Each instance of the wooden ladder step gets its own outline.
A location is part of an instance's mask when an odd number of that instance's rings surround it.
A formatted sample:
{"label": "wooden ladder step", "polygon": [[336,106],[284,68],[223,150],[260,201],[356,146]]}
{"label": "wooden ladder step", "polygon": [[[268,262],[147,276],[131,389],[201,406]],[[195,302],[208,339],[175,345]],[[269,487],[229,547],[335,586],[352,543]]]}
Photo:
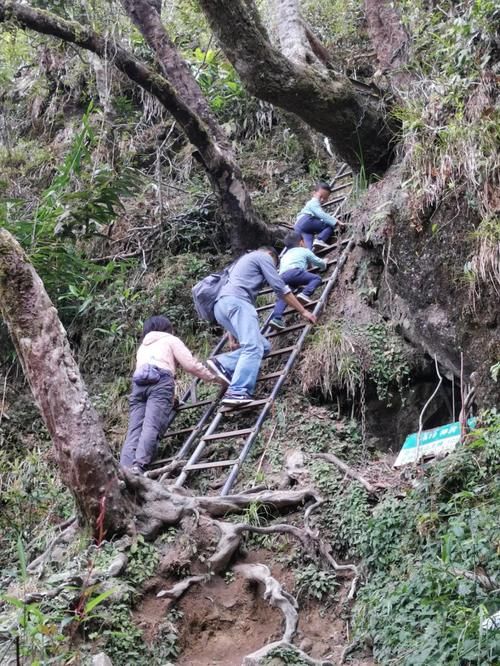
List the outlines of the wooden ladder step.
{"label": "wooden ladder step", "polygon": [[197,428],[193,427],[186,427],[188,428],[183,428],[176,431],[173,431],[165,433],[162,438],[174,437],[174,436],[187,434],[192,432]]}
{"label": "wooden ladder step", "polygon": [[295,349],[295,345],[284,347],[283,348],[271,351],[270,353],[265,356],[263,360],[266,360],[273,357],[287,353],[289,353]]}
{"label": "wooden ladder step", "polygon": [[352,187],[352,182],[350,182],[334,187],[331,191],[331,193],[336,193],[334,192],[340,191],[349,187]]}
{"label": "wooden ladder step", "polygon": [[279,378],[282,374],[282,372],[281,371],[277,371],[275,372],[269,373],[262,375],[258,377],[257,382],[261,382],[266,381],[273,379]]}
{"label": "wooden ladder step", "polygon": [[[267,310],[274,309],[276,303],[272,301],[272,303],[260,307],[256,309],[258,313],[259,312]],[[308,304],[304,304],[304,307],[310,307],[315,305],[320,301],[316,300]],[[292,308],[289,308],[285,310],[286,315],[287,314],[293,312],[298,312]]]}
{"label": "wooden ladder step", "polygon": [[[266,404],[269,400],[269,398],[260,399],[254,400],[250,403],[243,405],[237,405],[233,406],[229,405],[221,405],[220,411],[224,413],[232,412],[236,413],[245,410],[250,409]],[[271,355],[269,354],[266,358],[267,358]]]}
{"label": "wooden ladder step", "polygon": [[192,403],[184,403],[180,405],[177,409],[177,411],[199,407],[211,404],[214,400],[212,399],[207,399],[205,400],[204,400]]}
{"label": "wooden ladder step", "polygon": [[266,334],[266,338],[271,339],[269,338],[274,338],[285,334],[304,329],[308,325],[305,323],[300,323],[288,327],[284,329],[280,330],[273,331],[272,333]]}
{"label": "wooden ladder step", "polygon": [[[267,288],[259,292],[259,296],[268,294],[273,292],[273,289],[271,288]],[[326,278],[321,281],[321,284],[328,282],[328,278]],[[326,252],[326,247],[325,250]]]}
{"label": "wooden ladder step", "polygon": [[244,428],[244,429],[222,432],[212,434],[202,437],[202,441],[210,441],[222,439],[227,439],[244,435],[248,435],[254,431],[254,428]]}
{"label": "wooden ladder step", "polygon": [[238,464],[238,458],[233,460],[227,460],[217,461],[205,463],[197,463],[185,466],[182,471],[187,471],[200,470],[221,467],[232,466]]}

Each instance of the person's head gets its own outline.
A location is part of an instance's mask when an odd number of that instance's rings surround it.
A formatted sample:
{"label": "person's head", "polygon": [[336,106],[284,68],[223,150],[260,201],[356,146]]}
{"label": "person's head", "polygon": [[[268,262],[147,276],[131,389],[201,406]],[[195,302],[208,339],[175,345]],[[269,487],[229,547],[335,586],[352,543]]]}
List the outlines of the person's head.
{"label": "person's head", "polygon": [[332,189],[328,183],[324,182],[318,182],[315,187],[314,196],[318,199],[321,204],[323,204],[328,200],[331,193]]}
{"label": "person's head", "polygon": [[144,322],[143,329],[142,339],[144,339],[148,333],[153,332],[157,332],[172,333],[173,329],[172,325],[169,319],[165,316],[159,315],[154,316],[150,317]]}
{"label": "person's head", "polygon": [[304,247],[305,245],[302,235],[294,231],[287,234],[284,239],[284,244],[286,249],[291,249],[297,247]]}
{"label": "person's head", "polygon": [[279,257],[278,253],[274,247],[270,246],[263,246],[259,247],[259,251],[261,251],[265,252],[270,255],[276,265],[278,265]]}

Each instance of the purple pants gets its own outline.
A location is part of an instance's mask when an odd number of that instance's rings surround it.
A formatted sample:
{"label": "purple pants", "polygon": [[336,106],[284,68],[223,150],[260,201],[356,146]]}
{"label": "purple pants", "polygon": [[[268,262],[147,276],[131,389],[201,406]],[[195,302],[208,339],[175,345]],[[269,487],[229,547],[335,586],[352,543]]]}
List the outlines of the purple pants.
{"label": "purple pants", "polygon": [[140,385],[133,381],[132,386],[132,392],[129,399],[129,424],[126,439],[121,453],[120,464],[124,467],[130,467],[136,464],[142,469],[151,463],[156,454],[159,441],[165,432],[173,406],[175,387],[174,379],[171,374],[162,370],[159,381],[154,384]]}
{"label": "purple pants", "polygon": [[[302,291],[305,295],[310,297],[318,286],[321,284],[322,279],[319,275],[308,272],[299,268],[293,268],[281,274],[280,276],[287,285],[293,288],[303,287]],[[286,308],[286,304],[283,299],[279,299],[276,304],[272,314],[272,318],[280,319],[282,316]]]}
{"label": "purple pants", "polygon": [[307,248],[312,250],[313,241],[315,235],[320,240],[328,243],[334,230],[332,226],[323,221],[317,217],[305,214],[298,219],[294,227],[295,231],[301,234]]}

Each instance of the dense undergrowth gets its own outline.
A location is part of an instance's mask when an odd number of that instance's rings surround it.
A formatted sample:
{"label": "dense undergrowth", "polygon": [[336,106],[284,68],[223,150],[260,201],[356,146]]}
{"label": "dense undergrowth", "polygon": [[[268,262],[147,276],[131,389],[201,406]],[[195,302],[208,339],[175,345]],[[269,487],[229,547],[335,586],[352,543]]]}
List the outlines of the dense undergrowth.
{"label": "dense undergrowth", "polygon": [[487,617],[498,611],[500,600],[498,586],[500,573],[499,560],[498,504],[500,499],[500,419],[497,413],[484,416],[483,425],[469,436],[467,443],[448,458],[432,467],[420,481],[418,487],[402,500],[394,497],[387,497],[366,521],[358,551],[365,562],[369,578],[359,597],[356,608],[356,635],[372,641],[376,660],[383,664],[396,663],[411,666],[427,664],[496,664],[500,658],[500,640],[497,629],[487,628]]}
{"label": "dense undergrowth", "polygon": [[[73,50],[9,27],[0,34],[0,113],[4,122],[0,152],[0,224],[11,230],[23,244],[56,303],[114,451],[118,453],[125,431],[130,372],[143,319],[162,311],[173,320],[177,333],[204,359],[213,345],[216,333],[195,320],[189,289],[200,277],[228,260],[228,232],[220,223],[214,198],[190,149],[170,118],[151,99],[117,76],[102,87],[87,65]],[[332,451],[356,468],[381,457],[363,441],[361,424],[341,412],[340,403],[331,404],[340,391],[352,400],[367,381],[384,403],[403,391],[413,371],[402,343],[389,323],[353,324],[332,319],[314,333],[298,383],[283,396],[261,434],[242,476],[242,484],[257,485],[281,475],[284,451],[292,446],[306,453],[308,473],[326,500],[316,524],[337,557],[360,561],[365,579],[355,606],[355,641],[371,647],[378,664],[466,666],[500,663],[499,633],[486,628],[486,619],[499,608],[498,475],[500,464],[500,419],[492,413],[455,453],[417,476],[418,486],[409,492],[388,492],[378,505],[363,489],[313,454]],[[22,656],[34,664],[86,662],[91,652],[104,649],[116,664],[162,664],[176,660],[181,613],[174,611],[159,621],[156,644],[147,645],[131,611],[142,597],[142,586],[155,574],[160,557],[179,536],[172,529],[151,545],[138,540],[129,553],[129,566],[119,590],[87,590],[80,580],[69,598],[23,604],[18,600],[38,587],[25,568],[46,547],[55,527],[74,512],[72,496],[61,484],[45,428],[30,400],[4,329],[0,331],[0,360],[6,381],[0,396],[0,567],[6,595],[1,598],[0,659],[18,640]],[[395,112],[402,123],[402,147],[417,229],[421,218],[451,198],[474,211],[481,223],[476,231],[477,251],[465,271],[474,289],[485,278],[498,283],[498,118],[493,87],[498,71],[498,6],[488,0],[442,3],[429,10],[429,3],[400,1],[404,22],[413,39],[409,67],[417,82],[408,94],[401,90]],[[306,136],[280,112],[248,95],[213,40],[195,2],[166,3],[164,17],[236,150],[256,207],[266,221],[290,223],[309,193],[312,181],[330,175],[333,165],[317,137]],[[304,2],[308,20],[335,53],[334,67],[360,77],[372,73],[360,2]],[[294,591],[302,604],[318,603],[334,620],[341,584],[333,573],[323,571],[283,537],[256,535],[246,538],[246,548],[269,549],[277,562],[293,571]],[[103,542],[96,550],[84,535],[49,571],[54,586],[65,571],[87,571],[89,565],[105,569],[119,550],[119,544]],[[134,52],[151,61],[143,39],[120,18],[115,29]],[[270,524],[275,517],[255,505],[242,518],[254,524]],[[103,30],[115,19],[108,6],[99,8],[95,20]],[[298,394],[320,388],[322,406]],[[286,650],[277,655],[285,664],[301,663]],[[72,15],[79,8],[66,5],[61,11]],[[188,379],[179,377],[179,393]]]}

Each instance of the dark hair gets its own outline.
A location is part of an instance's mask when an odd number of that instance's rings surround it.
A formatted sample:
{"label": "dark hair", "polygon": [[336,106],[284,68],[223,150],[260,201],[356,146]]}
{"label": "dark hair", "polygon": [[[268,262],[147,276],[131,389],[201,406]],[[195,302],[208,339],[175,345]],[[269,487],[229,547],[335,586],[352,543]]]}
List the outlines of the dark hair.
{"label": "dark hair", "polygon": [[302,235],[294,231],[288,233],[285,237],[283,242],[287,249],[291,249],[295,247],[299,247],[302,240]]}
{"label": "dark hair", "polygon": [[278,264],[279,256],[277,251],[274,247],[270,246],[262,246],[258,248],[260,251],[264,251],[270,253],[273,257],[275,264]]}
{"label": "dark hair", "polygon": [[165,316],[159,315],[154,316],[150,317],[144,322],[143,329],[142,339],[144,339],[147,334],[151,332],[157,332],[172,333],[173,329],[172,325],[169,319]]}
{"label": "dark hair", "polygon": [[318,182],[315,187],[315,190],[316,192],[322,189],[328,191],[330,194],[332,190],[332,188],[328,183],[324,182]]}

